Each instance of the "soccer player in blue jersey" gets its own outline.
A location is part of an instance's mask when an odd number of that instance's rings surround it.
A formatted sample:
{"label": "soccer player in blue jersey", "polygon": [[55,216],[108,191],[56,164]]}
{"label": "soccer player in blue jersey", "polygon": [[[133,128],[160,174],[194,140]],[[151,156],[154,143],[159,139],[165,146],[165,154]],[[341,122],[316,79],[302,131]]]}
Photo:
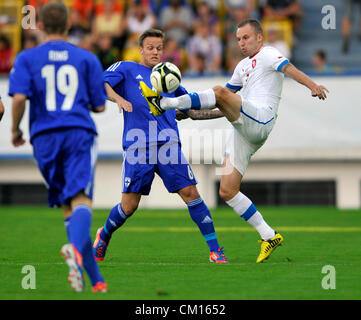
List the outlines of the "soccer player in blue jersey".
{"label": "soccer player in blue jersey", "polygon": [[[142,57],[141,63],[119,61],[108,68],[104,73],[108,99],[116,103],[120,110],[124,109],[124,120],[123,147],[125,154],[122,171],[122,198],[120,203],[114,206],[104,226],[98,229],[94,246],[94,254],[97,260],[103,260],[112,235],[136,210],[142,195],[149,195],[155,173],[159,174],[169,193],[178,193],[187,206],[191,217],[199,228],[210,249],[210,261],[217,263],[227,263],[228,261],[218,243],[211,215],[207,207],[198,193],[196,186],[197,182],[189,164],[182,152],[176,120],[176,113],[173,109],[159,117],[155,117],[151,114],[147,103],[140,90],[140,82],[144,81],[150,86],[150,75],[153,67],[160,62],[163,49],[163,31],[151,29],[144,32],[139,39],[139,46]],[[181,85],[175,92],[166,96],[178,96],[187,92]],[[220,117],[221,113],[215,113],[207,118]]]}
{"label": "soccer player in blue jersey", "polygon": [[35,48],[23,51],[17,57],[10,76],[9,95],[13,96],[12,111],[12,142],[15,148],[24,144],[23,134],[19,126],[24,113],[26,99],[30,99],[30,141],[33,146],[34,156],[48,188],[48,202],[51,207],[61,207],[65,218],[65,224],[69,242],[62,247],[61,253],[69,267],[69,281],[74,290],[82,291],[84,287],[84,268],[90,278],[93,292],[106,292],[107,288],[92,251],[92,241],[90,236],[93,184],[96,155],[96,127],[90,115],[90,105],[94,112],[104,112],[106,96],[101,65],[96,56],[85,50],[76,47],[66,42],[68,11],[62,2],[49,2],[40,9],[40,27],[45,33],[45,43]]}

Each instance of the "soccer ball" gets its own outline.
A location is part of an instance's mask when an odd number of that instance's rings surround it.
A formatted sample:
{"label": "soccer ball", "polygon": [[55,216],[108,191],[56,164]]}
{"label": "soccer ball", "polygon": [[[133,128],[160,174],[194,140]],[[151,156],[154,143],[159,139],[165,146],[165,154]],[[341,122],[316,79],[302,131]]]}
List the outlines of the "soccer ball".
{"label": "soccer ball", "polygon": [[152,85],[157,91],[165,93],[170,93],[174,91],[179,87],[181,80],[181,73],[177,66],[172,63],[168,62],[162,62],[153,67],[150,79]]}

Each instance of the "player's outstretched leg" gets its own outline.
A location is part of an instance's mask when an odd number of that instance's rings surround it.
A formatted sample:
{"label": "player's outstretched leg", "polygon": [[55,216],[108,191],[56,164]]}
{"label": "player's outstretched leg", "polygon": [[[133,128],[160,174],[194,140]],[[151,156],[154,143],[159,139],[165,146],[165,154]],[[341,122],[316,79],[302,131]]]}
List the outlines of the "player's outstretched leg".
{"label": "player's outstretched leg", "polygon": [[210,251],[210,262],[221,263],[228,263],[228,260],[224,254],[223,249],[219,246],[212,218],[210,212],[208,208],[204,202],[201,197],[187,203],[188,209],[192,220],[196,223],[200,230],[209,247]]}
{"label": "player's outstretched leg", "polygon": [[120,203],[113,207],[104,226],[98,229],[95,240],[93,246],[93,253],[96,260],[100,261],[104,260],[109,243],[113,232],[115,232],[118,228],[122,226],[128,217],[125,213],[122,208],[121,203]]}
{"label": "player's outstretched leg", "polygon": [[163,97],[159,95],[161,94],[155,92],[147,86],[144,82],[140,81],[140,86],[143,95],[146,99],[150,108],[151,112],[154,116],[158,116],[162,114],[167,110],[172,109],[185,110],[189,109],[193,109],[197,110],[214,108],[216,104],[216,98],[215,93],[213,89],[209,89],[201,92],[196,92],[190,93],[174,98]]}

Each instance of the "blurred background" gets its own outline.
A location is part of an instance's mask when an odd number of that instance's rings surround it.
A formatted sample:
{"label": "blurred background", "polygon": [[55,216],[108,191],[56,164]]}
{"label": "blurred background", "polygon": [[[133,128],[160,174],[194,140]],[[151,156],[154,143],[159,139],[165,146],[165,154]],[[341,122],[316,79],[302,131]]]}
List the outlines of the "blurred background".
{"label": "blurred background", "polygon": [[[360,208],[361,204],[361,18],[361,0],[178,0],[63,0],[69,9],[71,25],[69,41],[78,46],[95,53],[105,69],[118,60],[140,61],[137,42],[139,34],[152,27],[161,28],[166,34],[163,60],[173,62],[182,70],[182,83],[188,91],[202,90],[227,83],[237,63],[243,58],[237,45],[235,34],[237,24],[248,16],[262,20],[266,44],[275,47],[301,69],[330,90],[328,100],[321,102],[311,97],[309,90],[290,79],[285,79],[277,123],[267,142],[254,157],[245,176],[241,189],[258,205],[324,205],[342,208]],[[8,76],[17,53],[42,43],[43,36],[33,23],[32,17],[36,20],[40,8],[48,0],[0,0],[0,94],[7,110],[0,124],[0,205],[14,205],[46,204],[46,190],[33,158],[30,143],[19,149],[13,148],[10,142],[11,110],[11,99],[8,95]],[[198,180],[200,193],[210,207],[225,205],[218,196],[219,174],[223,148],[231,127],[225,119],[206,121],[183,120],[179,124],[183,150],[190,162]],[[123,120],[115,105],[109,102],[105,114],[94,115],[99,133],[98,145],[99,159],[96,176],[94,206],[106,208],[120,201],[120,180],[122,157],[122,132]],[[184,206],[178,196],[168,194],[160,180],[156,178],[149,197],[143,197],[140,206],[150,208],[171,208]],[[21,125],[28,138],[27,120]]]}

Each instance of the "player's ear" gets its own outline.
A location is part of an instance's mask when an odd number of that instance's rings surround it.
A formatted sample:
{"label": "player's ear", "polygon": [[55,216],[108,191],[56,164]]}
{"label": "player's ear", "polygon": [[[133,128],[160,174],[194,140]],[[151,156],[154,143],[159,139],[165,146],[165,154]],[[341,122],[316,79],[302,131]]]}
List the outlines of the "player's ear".
{"label": "player's ear", "polygon": [[262,33],[258,33],[257,36],[257,40],[259,41],[263,41],[263,34]]}

